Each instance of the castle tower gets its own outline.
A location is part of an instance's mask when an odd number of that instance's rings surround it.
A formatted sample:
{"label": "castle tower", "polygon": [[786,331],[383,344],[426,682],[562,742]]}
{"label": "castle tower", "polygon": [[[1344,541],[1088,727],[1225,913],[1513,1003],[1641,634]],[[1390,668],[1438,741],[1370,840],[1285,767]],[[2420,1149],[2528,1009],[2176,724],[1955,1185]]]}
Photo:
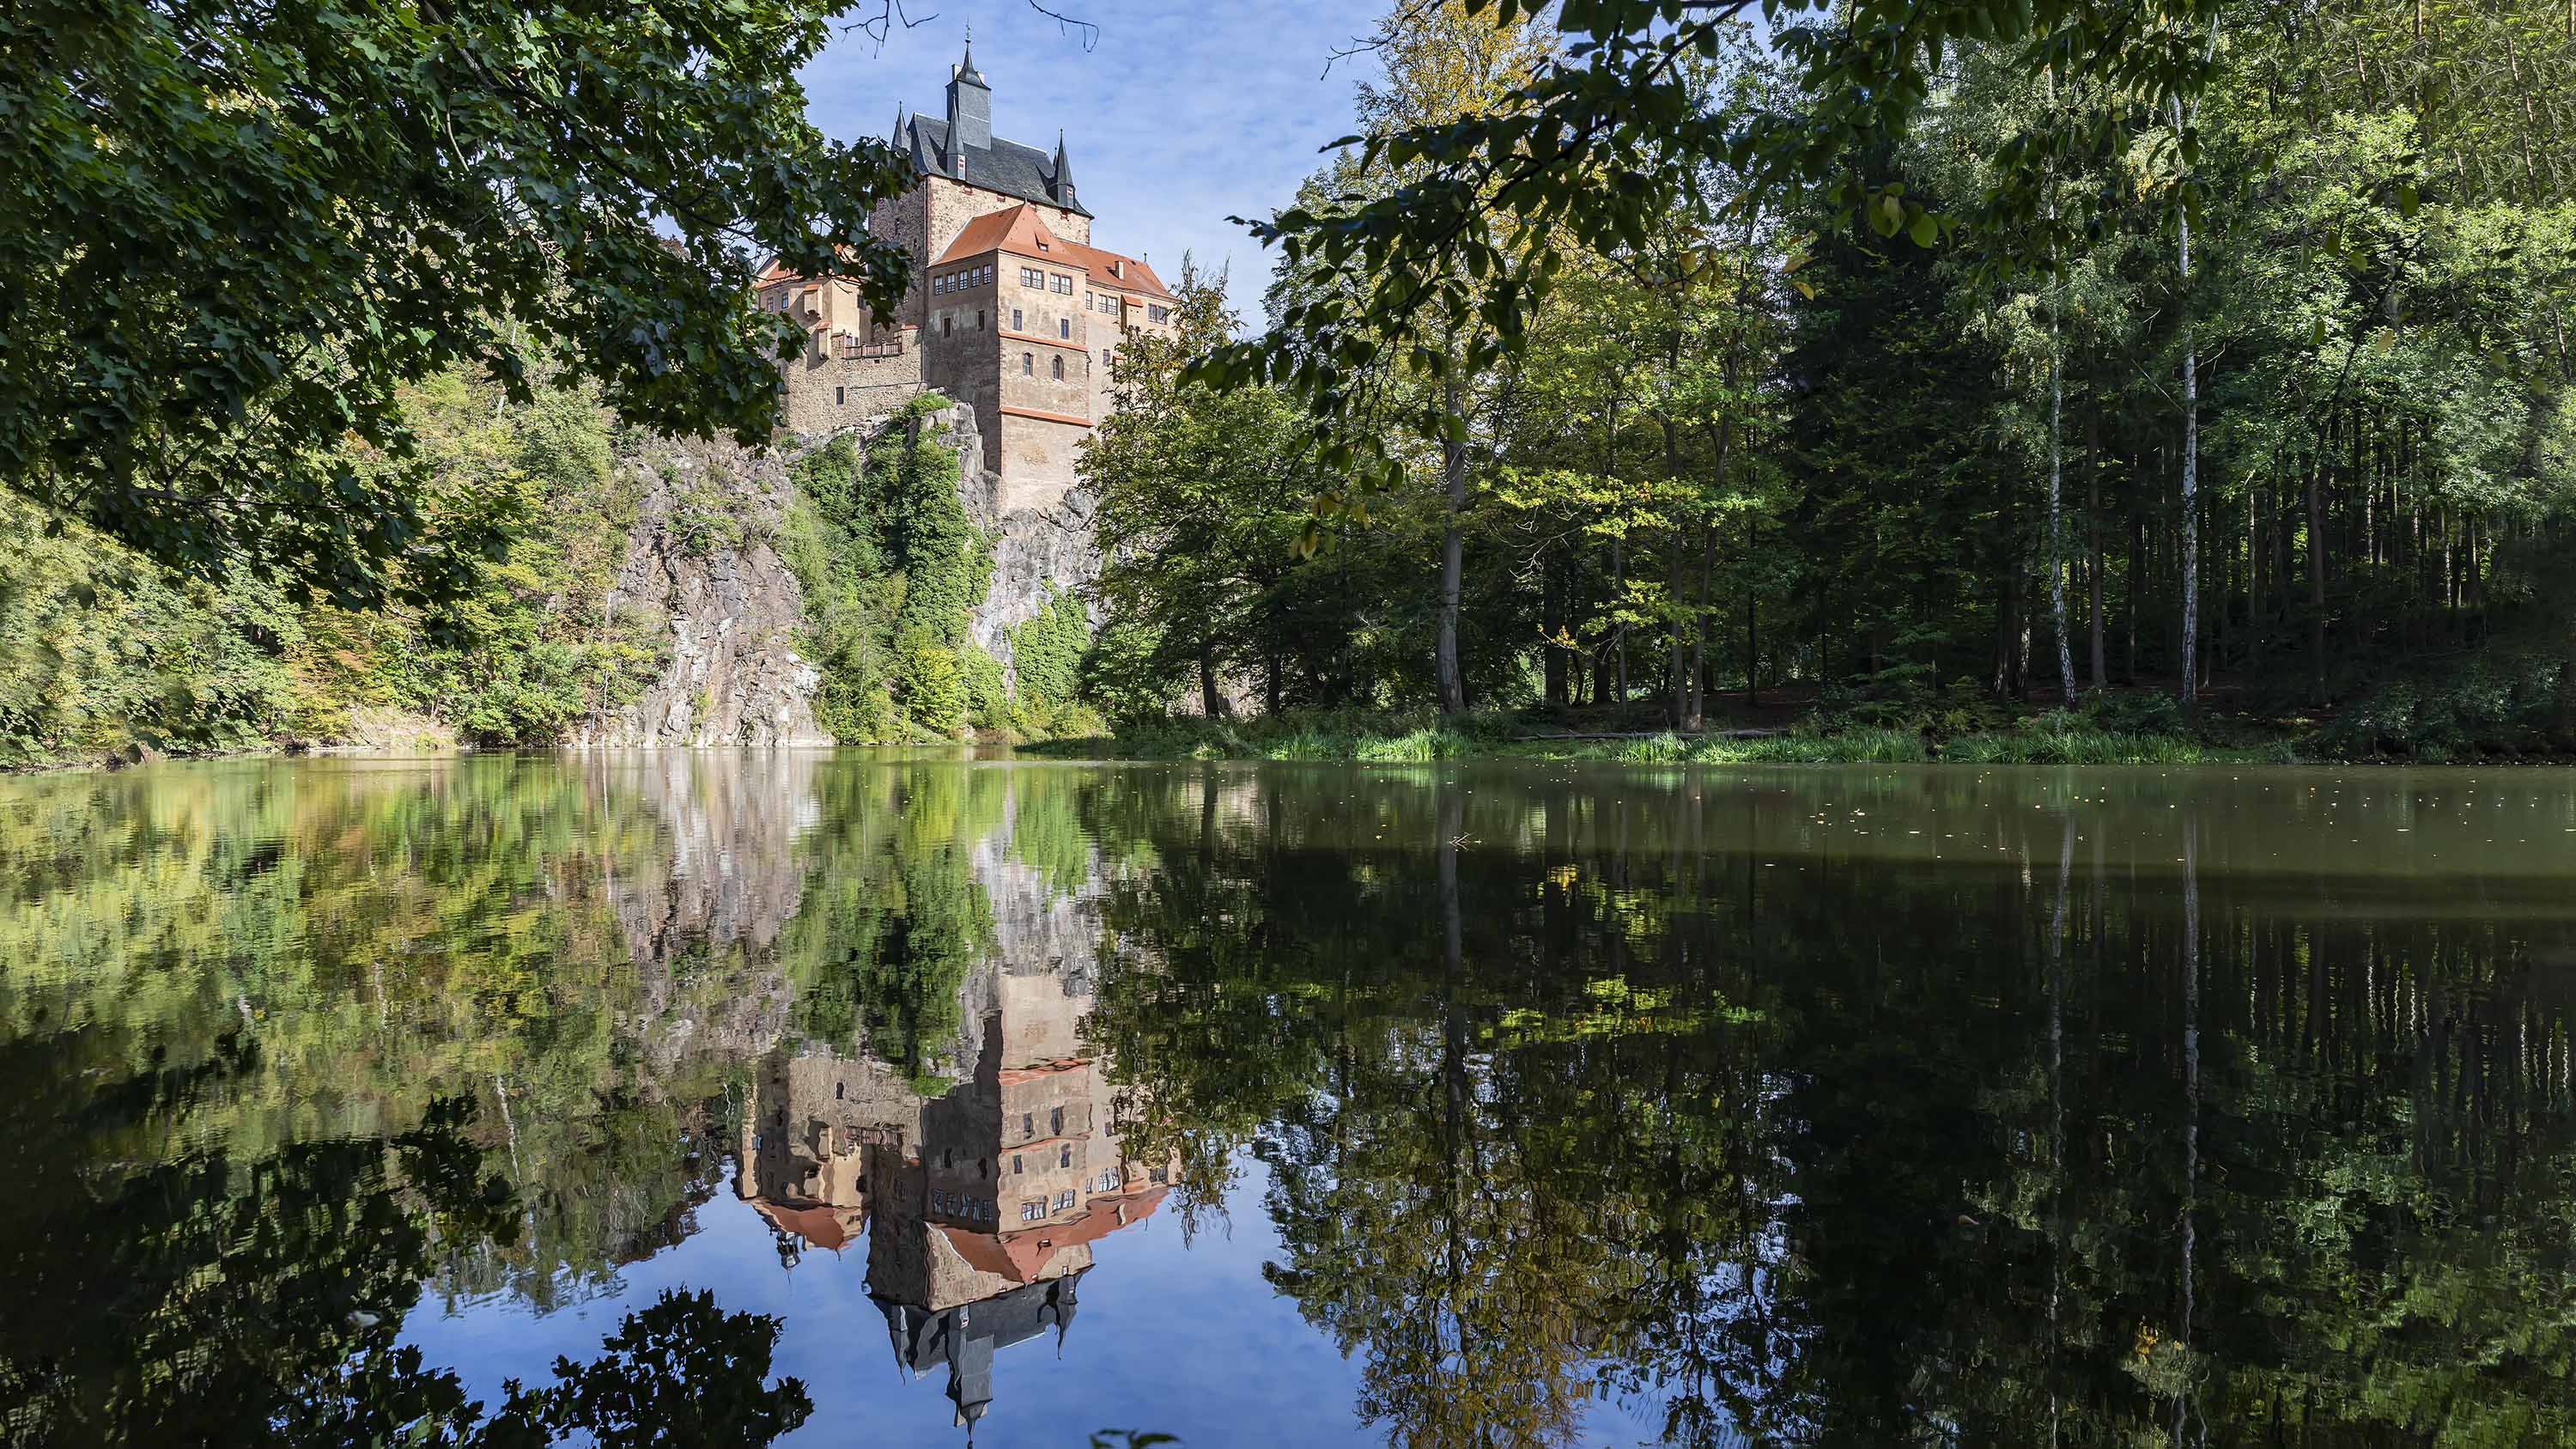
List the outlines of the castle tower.
{"label": "castle tower", "polygon": [[1080,442],[1113,405],[1111,378],[1119,348],[1133,335],[1170,329],[1172,295],[1144,261],[1092,246],[1093,217],[1076,190],[1066,127],[1050,152],[996,134],[994,87],[972,59],[971,40],[946,80],[944,113],[937,118],[898,105],[893,144],[910,158],[919,184],[880,207],[869,223],[873,233],[904,248],[913,263],[915,284],[890,317],[863,317],[854,286],[772,273],[761,278],[762,301],[806,326],[815,339],[804,359],[786,365],[787,427],[800,434],[819,434],[887,415],[926,387],[973,407],[993,485],[986,512],[993,517],[1050,509],[1076,484]]}

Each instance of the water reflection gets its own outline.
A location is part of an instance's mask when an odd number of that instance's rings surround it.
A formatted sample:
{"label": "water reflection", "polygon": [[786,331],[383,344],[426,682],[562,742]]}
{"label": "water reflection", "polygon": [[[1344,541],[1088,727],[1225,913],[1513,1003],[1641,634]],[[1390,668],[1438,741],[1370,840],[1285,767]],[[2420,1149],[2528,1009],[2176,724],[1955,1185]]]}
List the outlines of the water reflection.
{"label": "water reflection", "polygon": [[[18,1189],[0,1208],[0,1290],[45,1310],[0,1320],[0,1421],[12,1441],[353,1442],[409,1421],[463,1442],[506,1420],[576,1425],[579,1396],[512,1401],[500,1378],[542,1383],[560,1337],[608,1383],[651,1342],[697,1366],[661,1385],[654,1413],[749,1441],[800,1432],[1063,1445],[1123,1423],[1216,1443],[2527,1444],[2569,1435],[2576,1172],[2567,967],[2576,961],[2576,789],[2552,773],[1092,767],[715,753],[383,765],[258,763],[0,782],[0,1078],[24,1109],[0,1142]],[[884,1330],[905,1384],[816,1371]],[[626,1340],[551,1327],[585,1306],[636,1318]],[[1282,1417],[1262,1386],[1281,1374],[1329,1411]],[[1174,1334],[1157,1303],[1212,1302]]]}

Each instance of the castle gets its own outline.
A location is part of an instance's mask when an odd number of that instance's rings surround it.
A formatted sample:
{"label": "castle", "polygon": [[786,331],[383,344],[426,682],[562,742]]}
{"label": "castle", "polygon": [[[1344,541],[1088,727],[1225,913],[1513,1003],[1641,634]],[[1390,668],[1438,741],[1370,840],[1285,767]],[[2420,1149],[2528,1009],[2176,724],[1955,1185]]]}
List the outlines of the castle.
{"label": "castle", "polygon": [[991,506],[998,515],[1050,507],[1075,485],[1078,443],[1111,407],[1110,366],[1126,337],[1171,330],[1173,296],[1144,261],[1091,246],[1093,215],[1080,203],[1061,133],[1052,154],[993,134],[991,87],[972,61],[971,42],[947,83],[945,119],[899,114],[892,142],[908,152],[921,182],[870,217],[870,232],[902,246],[912,262],[913,284],[892,317],[867,316],[854,283],[787,274],[774,263],[757,282],[761,304],[800,321],[809,333],[805,353],[784,365],[785,426],[810,437],[884,417],[924,390],[935,390],[972,409],[997,486]]}
{"label": "castle", "polygon": [[1060,960],[1000,962],[965,1079],[936,1096],[888,1062],[825,1051],[774,1055],[755,1075],[737,1163],[736,1191],[767,1223],[782,1262],[793,1267],[811,1247],[838,1252],[864,1239],[865,1286],[885,1321],[899,1368],[916,1378],[943,1368],[959,1425],[980,1420],[997,1394],[995,1351],[1044,1335],[1062,1340],[1075,1314],[1080,1280],[1093,1268],[1095,1244],[1153,1215],[1181,1176],[1178,1154],[1141,1155],[1122,1132],[1122,1109],[1138,1106],[1083,1043],[1080,1025],[1094,1003],[1087,971]]}

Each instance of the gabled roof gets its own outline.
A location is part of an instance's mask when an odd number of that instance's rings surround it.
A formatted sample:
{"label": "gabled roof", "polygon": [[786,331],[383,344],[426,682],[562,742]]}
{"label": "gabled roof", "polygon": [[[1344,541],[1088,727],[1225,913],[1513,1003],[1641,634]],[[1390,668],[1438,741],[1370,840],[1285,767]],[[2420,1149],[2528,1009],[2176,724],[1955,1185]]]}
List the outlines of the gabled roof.
{"label": "gabled roof", "polygon": [[1068,1221],[1034,1226],[1005,1233],[976,1233],[943,1224],[939,1228],[966,1261],[977,1270],[1024,1283],[1036,1281],[1055,1255],[1072,1247],[1093,1242],[1152,1214],[1162,1203],[1169,1187],[1153,1187],[1141,1193],[1092,1198],[1081,1215]]}
{"label": "gabled roof", "polygon": [[[1034,207],[1024,204],[973,218],[932,266],[943,266],[996,250],[1082,269],[1098,288],[1125,290],[1166,298],[1172,295],[1148,265],[1141,260],[1060,238],[1047,227]],[[1123,277],[1114,265],[1123,262]]]}
{"label": "gabled roof", "polygon": [[1075,199],[1059,200],[1057,161],[1045,151],[995,136],[989,148],[964,147],[965,175],[959,176],[946,121],[915,113],[906,125],[908,147],[917,170],[927,175],[937,175],[1042,204],[1053,205],[1086,217],[1092,215]]}

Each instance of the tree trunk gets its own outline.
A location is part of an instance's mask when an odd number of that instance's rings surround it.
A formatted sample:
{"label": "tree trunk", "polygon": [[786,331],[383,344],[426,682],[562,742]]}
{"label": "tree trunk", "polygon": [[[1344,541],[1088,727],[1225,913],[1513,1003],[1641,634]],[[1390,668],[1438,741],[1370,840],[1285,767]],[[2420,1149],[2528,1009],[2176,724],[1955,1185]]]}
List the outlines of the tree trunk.
{"label": "tree trunk", "polygon": [[[1678,609],[1685,573],[1682,527],[1676,527],[1667,543],[1669,554],[1667,569],[1667,689],[1670,723],[1675,729],[1696,728],[1688,719],[1690,708],[1688,684],[1684,666],[1681,616]],[[1677,492],[1679,464],[1676,421],[1667,411],[1661,422],[1663,436],[1665,477],[1668,493]],[[1678,337],[1673,333],[1675,339],[1668,344],[1668,366],[1677,367]]]}
{"label": "tree trunk", "polygon": [[1198,652],[1197,665],[1202,697],[1203,714],[1211,719],[1231,714],[1230,706],[1219,688],[1214,658],[1214,640],[1203,640]]}
{"label": "tree trunk", "polygon": [[[2197,701],[2198,615],[2198,536],[2197,521],[2198,405],[2197,365],[2190,292],[2191,272],[2189,216],[2187,206],[2178,216],[2178,265],[2183,294],[2181,384],[2184,421],[2180,478],[2182,543],[2181,550],[2181,700],[2187,704]],[[2182,104],[2178,94],[2169,98],[2176,137],[2184,133]]]}
{"label": "tree trunk", "polygon": [[[2045,554],[2062,703],[2071,709],[2077,697],[2065,589],[2066,556],[2062,499],[2062,409],[2063,375],[2062,341],[2057,297],[2058,279],[2050,275],[2049,322],[2048,542]],[[2052,225],[2057,215],[2052,161],[2048,213]],[[2053,102],[2053,70],[2047,73],[2049,92]],[[2055,247],[2052,241],[2051,254],[2054,263]]]}
{"label": "tree trunk", "polygon": [[1556,642],[1565,631],[1565,586],[1555,549],[1551,548],[1541,559],[1543,654],[1546,704],[1561,709],[1570,703],[1569,674],[1570,653]]}
{"label": "tree trunk", "polygon": [[2099,470],[2100,466],[2100,420],[2098,407],[2088,408],[2086,485],[2087,489],[2088,581],[2090,612],[2090,682],[2093,689],[2100,690],[2107,685],[2105,638],[2104,561],[2100,516]]}
{"label": "tree trunk", "polygon": [[1459,634],[1463,547],[1461,517],[1466,500],[1466,474],[1461,387],[1453,373],[1447,382],[1444,395],[1445,421],[1454,432],[1444,435],[1442,450],[1446,502],[1443,532],[1436,668],[1440,709],[1449,714],[1463,713],[1466,707],[1459,653]]}
{"label": "tree trunk", "polygon": [[[1748,708],[1758,708],[1758,595],[1749,588],[1744,592],[1745,610],[1744,697]],[[2571,718],[2576,718],[2576,686],[2571,686],[2569,693],[2571,700]],[[2576,659],[2576,630],[2571,630],[2571,659]],[[1754,529],[1748,528],[1748,556],[1753,550]],[[2570,680],[2576,682],[2576,673],[2571,673]]]}
{"label": "tree trunk", "polygon": [[2308,472],[2305,497],[2307,542],[2306,556],[2309,591],[2311,673],[2314,704],[2325,704],[2327,615],[2326,608],[2326,534],[2324,477],[2329,464],[2323,455]]}

